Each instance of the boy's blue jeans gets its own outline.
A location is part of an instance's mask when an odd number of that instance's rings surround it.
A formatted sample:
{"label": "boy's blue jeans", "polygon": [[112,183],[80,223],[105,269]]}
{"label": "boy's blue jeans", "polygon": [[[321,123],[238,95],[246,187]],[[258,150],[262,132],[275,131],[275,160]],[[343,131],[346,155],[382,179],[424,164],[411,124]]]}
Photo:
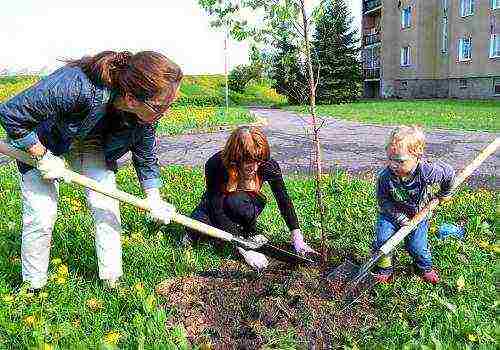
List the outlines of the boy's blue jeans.
{"label": "boy's blue jeans", "polygon": [[[427,218],[418,225],[416,229],[411,232],[405,239],[406,249],[413,258],[416,266],[423,272],[429,272],[432,268],[432,260],[430,251],[428,246],[427,235],[429,227],[429,221]],[[378,250],[400,227],[398,224],[394,223],[391,219],[380,213],[376,228],[376,238],[373,246],[374,250]],[[392,273],[392,262],[390,261],[390,257],[385,257],[385,263],[379,264],[379,266],[383,273]]]}

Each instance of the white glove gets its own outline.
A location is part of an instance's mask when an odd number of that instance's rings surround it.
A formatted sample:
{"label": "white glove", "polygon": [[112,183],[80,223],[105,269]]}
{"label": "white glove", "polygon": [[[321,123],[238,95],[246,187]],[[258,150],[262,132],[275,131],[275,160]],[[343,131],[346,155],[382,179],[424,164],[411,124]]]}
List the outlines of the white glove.
{"label": "white glove", "polygon": [[306,243],[305,242],[302,234],[300,230],[301,229],[295,229],[291,231],[292,235],[292,238],[294,249],[296,253],[304,255],[305,254],[310,253],[319,254],[314,250]]}
{"label": "white glove", "polygon": [[40,172],[43,179],[46,180],[53,180],[61,178],[66,182],[70,182],[71,180],[66,167],[65,161],[61,158],[52,154],[50,150],[46,150],[46,152],[43,156],[37,163],[37,168]]}
{"label": "white glove", "polygon": [[172,218],[176,211],[176,208],[172,205],[166,202],[161,199],[160,192],[158,188],[151,188],[145,190],[147,195],[147,199],[150,210],[150,216],[155,220],[161,222],[165,224],[169,224]]}
{"label": "white glove", "polygon": [[268,265],[269,263],[265,255],[261,253],[251,250],[246,250],[238,246],[238,250],[245,260],[247,264],[253,268],[258,271],[265,269]]}

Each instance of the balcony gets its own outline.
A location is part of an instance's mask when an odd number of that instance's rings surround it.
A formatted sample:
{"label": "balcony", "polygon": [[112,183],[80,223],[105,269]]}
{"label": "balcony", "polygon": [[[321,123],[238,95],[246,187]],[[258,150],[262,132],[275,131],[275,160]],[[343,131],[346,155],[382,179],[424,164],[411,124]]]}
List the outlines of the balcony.
{"label": "balcony", "polygon": [[364,77],[365,80],[375,80],[380,79],[380,67],[376,67],[372,68],[365,68],[363,69]]}
{"label": "balcony", "polygon": [[381,37],[380,32],[372,32],[368,33],[365,33],[363,40],[364,40],[364,46],[369,46],[380,42],[381,41]]}
{"label": "balcony", "polygon": [[363,14],[366,14],[373,11],[373,10],[378,9],[382,6],[382,0],[366,0],[364,1],[363,2]]}

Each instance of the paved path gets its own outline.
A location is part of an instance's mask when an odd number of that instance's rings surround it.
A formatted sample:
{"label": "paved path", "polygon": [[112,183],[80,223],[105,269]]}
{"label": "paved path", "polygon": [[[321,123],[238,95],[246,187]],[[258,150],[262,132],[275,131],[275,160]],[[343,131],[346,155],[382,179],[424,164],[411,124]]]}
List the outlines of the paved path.
{"label": "paved path", "polygon": [[[321,138],[325,172],[339,167],[357,173],[369,173],[383,167],[385,158],[384,143],[393,127],[364,124],[330,118],[326,118],[321,131]],[[312,146],[311,138],[308,134],[310,120],[282,110],[253,108],[252,112],[267,119],[267,125],[263,127],[269,138],[273,156],[280,164],[286,173],[309,173],[313,170],[310,162]],[[462,169],[482,149],[498,135],[485,132],[467,132],[443,130],[434,130],[427,133],[427,157],[432,160],[438,158],[450,163],[457,169]],[[212,133],[167,137],[160,139],[160,161],[163,165],[172,163],[196,166],[202,166],[211,154],[222,148],[229,132]],[[499,182],[498,176],[500,161],[500,151],[484,162],[474,176],[473,183],[498,188]],[[490,177],[493,173],[497,175],[495,180]]]}
{"label": "paved path", "polygon": [[[384,144],[388,134],[394,127],[364,124],[325,117],[321,133],[324,166],[325,172],[339,167],[354,173],[372,173],[383,166],[385,158]],[[271,144],[273,157],[279,162],[285,173],[312,173],[312,167],[310,162],[312,146],[311,137],[308,133],[310,120],[289,112],[275,109],[253,108],[252,112],[267,119],[267,125],[263,126]],[[490,142],[500,135],[486,132],[466,132],[435,129],[426,133],[427,137],[427,157],[431,160],[439,158],[451,164],[457,169],[462,169],[482,149]],[[202,166],[209,156],[222,148],[228,136],[228,131],[187,135],[159,138],[160,160],[161,165],[176,164]],[[500,159],[500,151],[488,159],[473,176],[472,183],[498,189],[500,182],[498,178]],[[127,155],[122,161],[129,161]]]}

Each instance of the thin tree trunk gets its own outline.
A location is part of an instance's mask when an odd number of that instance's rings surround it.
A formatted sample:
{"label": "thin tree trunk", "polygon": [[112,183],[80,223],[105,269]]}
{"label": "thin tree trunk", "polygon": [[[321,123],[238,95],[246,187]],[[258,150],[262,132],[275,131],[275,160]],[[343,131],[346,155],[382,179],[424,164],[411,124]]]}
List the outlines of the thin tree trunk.
{"label": "thin tree trunk", "polygon": [[316,202],[319,212],[321,239],[321,251],[322,263],[325,264],[327,260],[326,244],[326,240],[324,226],[324,210],[321,186],[322,174],[321,145],[319,135],[320,126],[318,126],[316,112],[316,88],[311,59],[310,45],[308,31],[308,22],[305,7],[304,0],[300,0],[301,9],[303,21],[303,32],[305,47],[306,60],[308,71],[309,97],[309,107],[312,118],[312,126],[314,137],[314,156],[316,192]]}

